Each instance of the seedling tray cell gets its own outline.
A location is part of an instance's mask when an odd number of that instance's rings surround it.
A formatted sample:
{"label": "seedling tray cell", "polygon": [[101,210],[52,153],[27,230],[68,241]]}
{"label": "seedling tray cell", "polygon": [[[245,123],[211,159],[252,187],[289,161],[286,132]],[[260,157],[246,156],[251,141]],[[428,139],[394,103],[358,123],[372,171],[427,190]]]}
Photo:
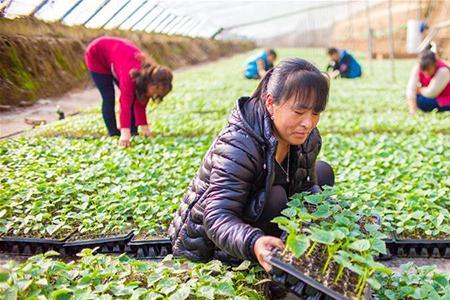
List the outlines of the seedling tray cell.
{"label": "seedling tray cell", "polygon": [[132,239],[134,235],[133,230],[131,232],[125,235],[114,237],[101,238],[97,239],[85,240],[70,240],[64,243],[64,248],[65,252],[69,255],[74,255],[78,253],[82,250],[86,248],[99,248],[95,251],[98,253],[121,253],[126,252],[128,243]]}
{"label": "seedling tray cell", "polygon": [[394,232],[395,239],[392,251],[393,255],[398,257],[425,258],[433,257],[434,258],[450,258],[450,240],[434,240],[412,239],[400,239]]}
{"label": "seedling tray cell", "polygon": [[137,258],[143,258],[156,259],[163,258],[169,254],[172,254],[172,245],[170,239],[159,239],[155,240],[131,240],[128,244],[129,249],[129,253],[133,255]]}
{"label": "seedling tray cell", "polygon": [[0,252],[4,253],[26,255],[33,255],[46,252],[52,250],[64,254],[64,247],[65,241],[73,234],[69,234],[68,236],[63,239],[56,240],[54,239],[30,238],[26,237],[12,237],[8,236],[0,238]]}

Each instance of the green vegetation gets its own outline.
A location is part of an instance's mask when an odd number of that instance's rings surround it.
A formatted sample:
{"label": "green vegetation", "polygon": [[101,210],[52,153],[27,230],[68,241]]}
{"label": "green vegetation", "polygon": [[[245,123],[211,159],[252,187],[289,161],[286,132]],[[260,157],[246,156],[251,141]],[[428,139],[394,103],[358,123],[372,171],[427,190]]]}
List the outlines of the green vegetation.
{"label": "green vegetation", "polygon": [[[258,82],[242,79],[241,64],[247,55],[238,55],[231,59],[176,74],[174,90],[160,106],[151,108],[149,114],[156,137],[151,139],[135,138],[131,149],[117,149],[117,139],[108,138],[98,109],[30,132],[29,136],[0,142],[0,233],[6,235],[57,238],[75,230],[83,234],[114,234],[134,230],[148,236],[164,236],[173,214],[210,144],[226,123],[229,113],[238,97],[251,94]],[[318,126],[324,140],[320,158],[331,163],[337,176],[333,195],[329,195],[339,208],[326,202],[315,203],[315,197],[296,195],[282,223],[288,220],[295,230],[289,227],[288,250],[298,259],[322,251],[326,254],[324,263],[317,271],[325,275],[332,265],[343,266],[358,275],[354,293],[360,294],[366,282],[377,288],[387,279],[393,290],[399,283],[395,276],[373,277],[374,271],[390,272],[372,261],[373,256],[384,251],[380,238],[392,229],[403,238],[448,239],[450,230],[450,154],[448,114],[419,114],[414,117],[408,115],[404,91],[412,60],[400,60],[396,64],[398,82],[394,83],[389,79],[389,62],[374,60],[372,73],[363,60],[364,78],[352,81],[339,79],[332,82],[329,105]],[[39,256],[16,268],[40,272],[33,285],[60,268],[89,273],[90,266],[77,262],[66,264],[58,260]],[[290,50],[280,51],[282,57],[300,56],[311,60],[322,68],[327,64],[323,50]],[[27,290],[29,278],[19,274],[16,281],[11,281],[16,269],[8,269],[8,275],[0,275],[11,286]],[[128,268],[129,258],[88,255],[90,260],[108,260],[107,266]],[[358,225],[357,216],[371,216],[375,214],[382,217],[382,229],[372,224]],[[79,281],[56,272],[54,277],[71,282],[52,291],[70,289],[75,293]],[[144,281],[134,284],[135,278],[127,281],[119,275],[124,290],[141,290]],[[400,295],[381,288],[380,293],[391,299],[405,299]],[[304,196],[307,204],[319,205],[315,212],[302,206]],[[167,278],[178,278],[175,271],[171,270]],[[233,281],[235,291],[245,287]],[[197,287],[191,287],[191,295],[198,295]],[[104,266],[98,272],[109,272],[111,268]],[[429,283],[417,281],[417,289]],[[48,269],[43,261],[56,267]],[[130,282],[132,289],[124,288]],[[306,220],[310,225],[301,225]],[[151,270],[157,266],[149,265]]]}
{"label": "green vegetation", "polygon": [[10,273],[0,272],[0,299],[53,299],[57,300],[72,299],[168,299],[172,300],[195,299],[220,299],[251,300],[263,299],[261,291],[265,281],[260,267],[251,267],[249,262],[244,262],[240,266],[233,268],[225,266],[219,261],[212,261],[205,264],[197,264],[182,260],[175,260],[169,255],[161,263],[151,263],[135,260],[123,255],[116,257],[104,255],[93,255],[91,249],[85,249],[79,255],[80,259],[75,262],[65,263],[54,258],[59,254],[51,251],[43,255],[36,255],[21,265],[10,265]]}
{"label": "green vegetation", "polygon": [[[380,254],[386,254],[386,245],[381,239],[385,237],[379,230],[379,226],[371,216],[358,215],[348,209],[349,203],[333,196],[333,191],[327,189],[323,193],[314,195],[300,194],[293,196],[286,209],[281,213],[285,216],[276,217],[273,221],[288,233],[285,250],[281,259],[289,259],[286,254],[288,250],[292,251],[294,258],[293,262],[305,273],[332,288],[337,288],[345,282],[350,282],[347,291],[352,293],[349,298],[355,296],[359,299],[365,290],[367,281],[374,289],[379,289],[382,285],[373,277],[376,272],[391,274],[392,271],[373,259]],[[356,284],[350,280],[352,275]],[[342,277],[346,271],[349,275]]]}
{"label": "green vegetation", "polygon": [[403,299],[407,300],[418,299],[436,300],[441,299],[450,299],[450,278],[449,274],[439,273],[435,273],[435,266],[428,266],[418,267],[411,263],[401,265],[401,273],[390,276],[379,274],[377,279],[382,283],[382,287],[377,295],[377,300],[386,300]]}

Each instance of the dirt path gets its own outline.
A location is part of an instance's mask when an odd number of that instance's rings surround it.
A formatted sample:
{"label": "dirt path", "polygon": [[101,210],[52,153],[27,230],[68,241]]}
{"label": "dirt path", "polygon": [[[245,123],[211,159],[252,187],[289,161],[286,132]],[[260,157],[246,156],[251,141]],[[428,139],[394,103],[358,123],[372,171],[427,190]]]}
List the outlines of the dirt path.
{"label": "dirt path", "polygon": [[38,122],[43,121],[46,123],[51,123],[56,121],[60,118],[57,113],[57,107],[60,107],[67,117],[84,109],[95,107],[99,107],[100,103],[100,96],[98,90],[92,86],[88,86],[86,89],[72,92],[59,97],[56,97],[48,99],[42,99],[32,106],[24,108],[15,108],[9,112],[0,112],[0,138],[7,137],[26,130],[33,128],[33,126],[26,123],[26,120],[33,122]]}
{"label": "dirt path", "polygon": [[[6,112],[0,112],[0,139],[5,138],[19,134],[23,131],[33,128],[33,125],[27,124],[26,121],[33,122],[45,121],[46,124],[58,121],[57,107],[59,106],[64,112],[66,116],[72,115],[86,109],[100,107],[100,95],[97,89],[91,83],[83,89],[73,91],[58,97],[54,97],[46,99],[41,99],[33,105],[29,107],[23,108],[18,107]],[[217,60],[210,62],[179,68],[173,73],[177,74],[202,67],[228,59],[230,57],[224,57]],[[120,95],[117,91],[115,95]]]}

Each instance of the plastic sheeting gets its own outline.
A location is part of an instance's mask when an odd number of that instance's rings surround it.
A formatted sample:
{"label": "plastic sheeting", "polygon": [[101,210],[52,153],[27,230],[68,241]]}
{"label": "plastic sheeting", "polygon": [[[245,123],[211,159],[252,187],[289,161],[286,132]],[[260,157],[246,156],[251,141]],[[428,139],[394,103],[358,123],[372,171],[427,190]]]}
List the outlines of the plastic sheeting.
{"label": "plastic sheeting", "polygon": [[257,39],[266,38],[294,31],[303,31],[330,26],[332,22],[346,17],[350,14],[363,9],[367,3],[372,5],[381,1],[375,0],[341,0],[327,1],[323,0],[309,1],[303,0],[291,1],[259,0],[261,1],[215,0],[203,1],[197,0],[51,0],[13,0],[5,13],[7,17],[14,17],[34,14],[35,17],[48,21],[60,21],[69,25],[83,25],[96,28],[118,28],[126,30],[138,30],[195,36],[210,37],[220,32],[219,38],[234,38],[239,37]]}

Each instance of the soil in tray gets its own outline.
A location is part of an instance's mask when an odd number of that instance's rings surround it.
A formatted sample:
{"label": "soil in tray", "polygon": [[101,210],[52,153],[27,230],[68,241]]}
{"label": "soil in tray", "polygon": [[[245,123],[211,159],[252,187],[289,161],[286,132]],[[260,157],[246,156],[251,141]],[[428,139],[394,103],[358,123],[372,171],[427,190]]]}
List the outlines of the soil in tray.
{"label": "soil in tray", "polygon": [[12,232],[8,232],[0,237],[3,238],[23,238],[38,239],[59,240],[63,240],[69,236],[74,232],[72,231],[62,231],[64,232],[59,232],[54,235],[48,236],[50,235],[42,235],[38,233],[30,233],[26,234],[20,233],[17,235],[13,234]]}
{"label": "soil in tray", "polygon": [[160,240],[164,240],[169,239],[169,237],[163,233],[160,233],[152,235],[147,235],[147,233],[139,233],[131,240],[134,241],[147,241]]}
{"label": "soil in tray", "polygon": [[343,274],[338,283],[333,283],[338,273],[339,265],[333,261],[331,261],[325,274],[322,274],[322,270],[326,260],[326,254],[324,254],[325,248],[321,245],[317,245],[312,254],[308,258],[305,254],[299,259],[296,258],[289,252],[282,256],[280,252],[276,253],[276,257],[281,260],[291,264],[297,268],[301,272],[317,281],[327,287],[337,292],[350,299],[358,299],[356,293],[356,286],[359,278],[358,275],[345,268]]}
{"label": "soil in tray", "polygon": [[112,238],[122,238],[129,234],[126,232],[118,232],[116,233],[78,233],[73,235],[69,238],[68,242],[78,241],[91,240],[101,239]]}
{"label": "soil in tray", "polygon": [[397,235],[398,240],[428,240],[432,241],[443,240],[450,240],[450,234],[447,234],[443,233],[437,236],[430,236],[418,231],[414,231],[416,232],[403,232],[399,235]]}

